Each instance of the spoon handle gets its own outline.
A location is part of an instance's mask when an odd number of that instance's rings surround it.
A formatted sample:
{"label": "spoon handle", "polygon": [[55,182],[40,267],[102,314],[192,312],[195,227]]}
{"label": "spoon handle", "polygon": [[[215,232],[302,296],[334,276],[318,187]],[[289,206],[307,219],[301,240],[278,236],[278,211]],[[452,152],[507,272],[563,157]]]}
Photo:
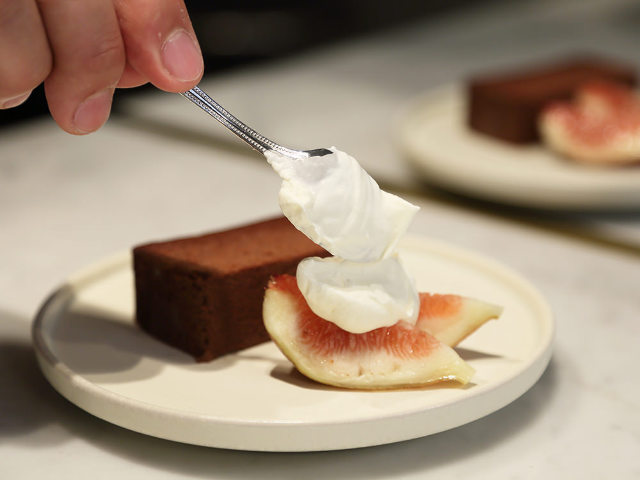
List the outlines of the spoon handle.
{"label": "spoon handle", "polygon": [[273,148],[276,144],[265,137],[259,134],[239,120],[211,98],[202,90],[197,86],[187,91],[182,93],[182,95],[213,117],[252,147],[262,153]]}

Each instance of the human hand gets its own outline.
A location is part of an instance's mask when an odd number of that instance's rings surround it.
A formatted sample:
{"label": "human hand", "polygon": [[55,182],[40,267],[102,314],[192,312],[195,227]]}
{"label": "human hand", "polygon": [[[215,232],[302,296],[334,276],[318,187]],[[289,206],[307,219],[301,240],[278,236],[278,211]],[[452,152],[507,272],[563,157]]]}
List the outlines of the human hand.
{"label": "human hand", "polygon": [[33,89],[43,82],[49,110],[55,121],[66,131],[73,134],[85,134],[97,130],[108,118],[115,88],[135,87],[149,82],[161,89],[173,92],[185,91],[197,84],[203,73],[202,56],[183,0],[0,0],[0,108],[5,109],[19,105],[27,99]]}

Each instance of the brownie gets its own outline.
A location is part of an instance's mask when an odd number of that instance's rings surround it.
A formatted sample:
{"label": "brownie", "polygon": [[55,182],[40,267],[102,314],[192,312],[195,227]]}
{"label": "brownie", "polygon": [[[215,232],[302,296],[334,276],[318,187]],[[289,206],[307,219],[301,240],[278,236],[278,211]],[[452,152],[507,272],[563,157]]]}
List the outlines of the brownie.
{"label": "brownie", "polygon": [[609,60],[583,57],[578,59],[529,68],[522,70],[483,76],[471,79],[468,85],[468,124],[474,130],[508,142],[521,144],[539,141],[537,121],[541,109],[550,101],[569,99],[580,85],[590,81],[601,80],[617,82],[634,87],[637,80],[636,72],[633,67]]}
{"label": "brownie", "polygon": [[194,356],[197,361],[206,361],[270,340],[262,320],[262,306],[265,290],[270,277],[284,273],[294,274],[299,261],[308,256],[328,256],[327,252],[298,231],[284,216],[273,219],[220,232],[137,246],[133,250],[136,302],[136,319],[139,326],[153,336]]}

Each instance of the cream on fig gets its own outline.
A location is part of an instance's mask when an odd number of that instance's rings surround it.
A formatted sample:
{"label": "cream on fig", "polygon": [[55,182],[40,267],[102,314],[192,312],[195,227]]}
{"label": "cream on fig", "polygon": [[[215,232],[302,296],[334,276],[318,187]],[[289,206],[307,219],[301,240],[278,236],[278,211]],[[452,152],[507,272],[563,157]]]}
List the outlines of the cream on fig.
{"label": "cream on fig", "polygon": [[297,274],[298,285],[313,312],[350,332],[361,333],[385,326],[390,326],[401,320],[415,324],[419,310],[419,300],[415,286],[397,257],[396,249],[398,241],[408,228],[418,208],[397,196],[381,190],[373,178],[369,176],[353,157],[333,147],[331,155],[296,159],[270,151],[264,153],[268,161],[283,180],[279,196],[281,209],[292,224],[315,242],[328,250],[335,257],[326,259],[307,259],[300,263]]}

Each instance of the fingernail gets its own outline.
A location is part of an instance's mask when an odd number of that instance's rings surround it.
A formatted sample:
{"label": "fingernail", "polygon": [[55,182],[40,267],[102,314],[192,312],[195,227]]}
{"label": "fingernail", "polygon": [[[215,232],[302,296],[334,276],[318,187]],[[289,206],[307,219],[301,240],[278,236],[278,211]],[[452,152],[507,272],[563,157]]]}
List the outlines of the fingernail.
{"label": "fingernail", "polygon": [[81,103],[74,114],[73,121],[73,126],[78,133],[89,133],[94,131],[101,127],[106,121],[109,115],[111,107],[113,93],[113,89],[105,89],[90,96]]}
{"label": "fingernail", "polygon": [[190,35],[185,30],[181,29],[170,34],[162,48],[162,60],[165,67],[172,76],[182,81],[195,80],[200,76],[203,70],[203,64],[200,52],[196,44]]}
{"label": "fingernail", "polygon": [[15,107],[21,104],[28,99],[31,93],[31,91],[28,92],[14,97],[6,100],[4,101],[3,102],[0,108],[5,109],[7,109]]}

